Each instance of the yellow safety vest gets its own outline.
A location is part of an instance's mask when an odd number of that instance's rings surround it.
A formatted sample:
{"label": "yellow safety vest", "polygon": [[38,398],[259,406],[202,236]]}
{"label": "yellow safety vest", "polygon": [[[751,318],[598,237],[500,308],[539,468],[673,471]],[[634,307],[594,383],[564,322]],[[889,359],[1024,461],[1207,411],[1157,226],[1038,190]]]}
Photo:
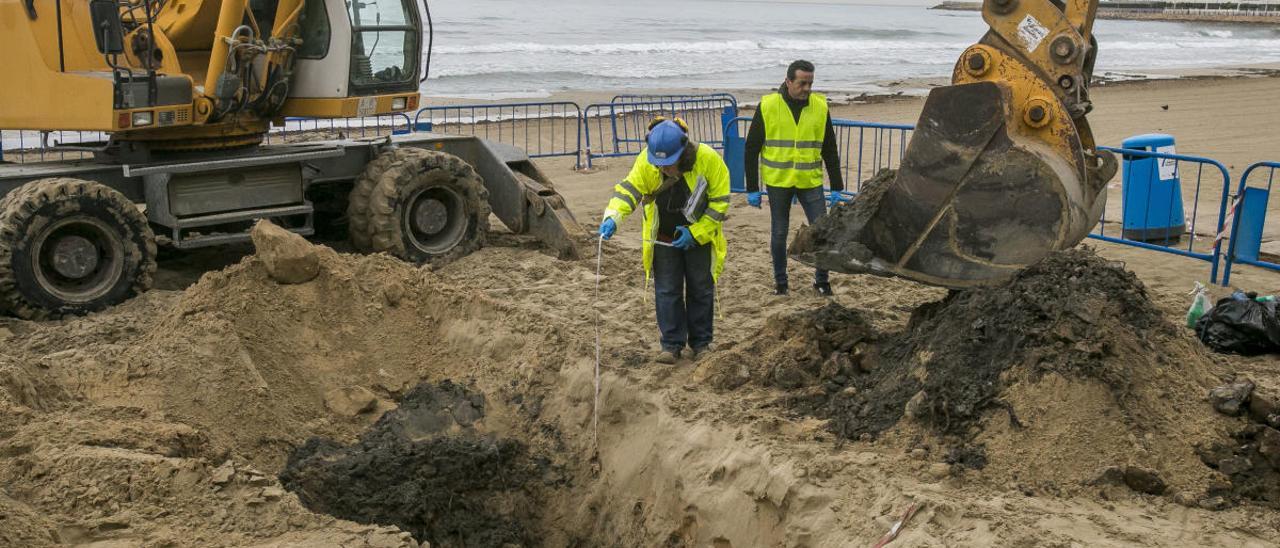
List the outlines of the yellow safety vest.
{"label": "yellow safety vest", "polygon": [[767,186],[805,189],[823,186],[823,169],[822,150],[828,116],[828,106],[825,96],[812,92],[807,106],[802,109],[798,124],[781,93],[773,93],[762,98],[759,106],[765,129],[765,141],[762,149],[760,175]]}
{"label": "yellow safety vest", "polygon": [[[720,155],[709,145],[699,143],[695,162],[692,171],[683,174],[684,181],[691,191],[696,188],[698,176],[702,176],[708,183],[708,205],[701,218],[688,226],[691,234],[699,244],[713,244],[712,276],[716,281],[723,270],[727,252],[727,241],[721,224],[727,219],[730,196],[730,185],[728,169]],[[652,278],[653,242],[658,236],[658,212],[654,197],[664,180],[659,168],[649,163],[647,149],[638,155],[631,171],[625,180],[614,187],[614,194],[604,213],[604,218],[613,218],[618,225],[642,203],[644,215],[642,230],[644,241],[642,245],[642,258],[647,281]]]}

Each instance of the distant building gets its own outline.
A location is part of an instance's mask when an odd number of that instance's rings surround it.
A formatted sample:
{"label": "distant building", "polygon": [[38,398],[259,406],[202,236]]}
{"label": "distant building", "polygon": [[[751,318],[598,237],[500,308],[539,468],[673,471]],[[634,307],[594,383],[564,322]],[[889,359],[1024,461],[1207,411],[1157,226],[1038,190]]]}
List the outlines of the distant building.
{"label": "distant building", "polygon": [[1231,13],[1245,15],[1280,14],[1280,0],[1237,0],[1231,1],[1221,0],[1217,1],[1205,0],[1198,1],[1174,0],[1164,1],[1142,0],[1101,0],[1100,8],[1109,8],[1142,11],[1153,11],[1167,13]]}

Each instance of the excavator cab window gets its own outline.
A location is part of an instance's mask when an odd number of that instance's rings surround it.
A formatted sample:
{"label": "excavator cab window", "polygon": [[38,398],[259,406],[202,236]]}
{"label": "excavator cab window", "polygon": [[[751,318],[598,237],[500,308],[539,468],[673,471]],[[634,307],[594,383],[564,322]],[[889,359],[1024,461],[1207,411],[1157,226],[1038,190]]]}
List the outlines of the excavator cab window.
{"label": "excavator cab window", "polygon": [[359,93],[379,93],[399,91],[410,91],[416,89],[420,52],[421,25],[415,5],[409,0],[347,0],[348,13],[352,26],[352,54],[350,74],[351,88]]}
{"label": "excavator cab window", "polygon": [[305,3],[301,19],[301,36],[303,43],[298,52],[298,57],[306,59],[322,59],[326,57],[329,51],[331,36],[331,29],[325,2],[317,1],[310,1]]}

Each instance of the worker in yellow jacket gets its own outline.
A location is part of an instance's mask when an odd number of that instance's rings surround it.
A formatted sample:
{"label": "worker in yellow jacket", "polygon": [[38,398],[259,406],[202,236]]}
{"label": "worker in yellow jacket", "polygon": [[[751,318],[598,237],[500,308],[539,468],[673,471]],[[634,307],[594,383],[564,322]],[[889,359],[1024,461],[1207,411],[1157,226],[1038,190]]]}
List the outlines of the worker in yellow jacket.
{"label": "worker in yellow jacket", "polygon": [[[842,200],[843,182],[837,141],[826,98],[821,94],[812,92],[815,66],[808,61],[797,60],[788,67],[786,79],[777,92],[763,97],[752,121],[745,142],[745,171],[748,206],[760,208],[763,195],[758,184],[762,179],[766,185],[771,217],[771,239],[770,246],[775,278],[775,293],[782,296],[789,293],[786,250],[793,199],[798,202],[810,223],[825,214],[829,202],[824,202],[823,170],[825,166],[831,189],[829,204],[833,206]],[[816,269],[813,289],[822,296],[833,296],[828,271]]]}
{"label": "worker in yellow jacket", "polygon": [[727,217],[730,190],[728,168],[718,153],[708,145],[695,142],[688,137],[688,129],[682,121],[659,118],[650,124],[646,148],[638,155],[628,176],[614,187],[614,195],[607,205],[599,231],[601,239],[610,240],[621,222],[639,206],[643,206],[642,255],[646,279],[654,282],[657,321],[660,331],[662,349],[656,359],[660,363],[674,364],[688,345],[693,359],[706,352],[713,341],[713,321],[715,301],[715,284],[723,269],[727,251],[727,243],[722,226]]}

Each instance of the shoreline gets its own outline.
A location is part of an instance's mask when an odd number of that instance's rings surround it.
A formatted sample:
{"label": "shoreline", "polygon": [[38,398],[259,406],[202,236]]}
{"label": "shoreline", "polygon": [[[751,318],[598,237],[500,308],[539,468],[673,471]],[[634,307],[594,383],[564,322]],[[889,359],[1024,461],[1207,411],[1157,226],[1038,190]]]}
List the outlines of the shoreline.
{"label": "shoreline", "polygon": [[[717,89],[707,88],[688,88],[655,86],[651,88],[628,90],[585,90],[559,91],[537,96],[508,96],[489,100],[466,97],[433,96],[423,92],[423,106],[484,105],[498,105],[516,102],[572,102],[584,108],[590,104],[607,103],[616,95],[627,94],[652,95],[675,95],[729,93],[735,97],[740,107],[753,108],[761,97],[773,92],[774,88]],[[1268,78],[1280,78],[1280,64],[1273,63],[1230,67],[1212,67],[1179,69],[1133,70],[1113,70],[1098,72],[1094,77],[1093,88],[1112,88],[1143,83]],[[951,79],[945,77],[904,79],[872,84],[887,91],[880,92],[840,89],[822,89],[820,78],[817,87],[819,91],[826,94],[833,105],[865,105],[924,98],[932,88],[948,85]]]}
{"label": "shoreline", "polygon": [[[1271,25],[1280,26],[1280,12],[1274,12],[1269,15],[1242,14],[1225,12],[1217,13],[1212,10],[1203,10],[1199,14],[1194,10],[1180,10],[1171,12],[1160,10],[1145,10],[1133,8],[1109,7],[1099,7],[1096,18],[1112,20],[1156,21],[1171,22],[1202,22]],[[982,10],[982,2],[960,1],[945,1],[940,4],[927,8],[932,10],[976,12]]]}

